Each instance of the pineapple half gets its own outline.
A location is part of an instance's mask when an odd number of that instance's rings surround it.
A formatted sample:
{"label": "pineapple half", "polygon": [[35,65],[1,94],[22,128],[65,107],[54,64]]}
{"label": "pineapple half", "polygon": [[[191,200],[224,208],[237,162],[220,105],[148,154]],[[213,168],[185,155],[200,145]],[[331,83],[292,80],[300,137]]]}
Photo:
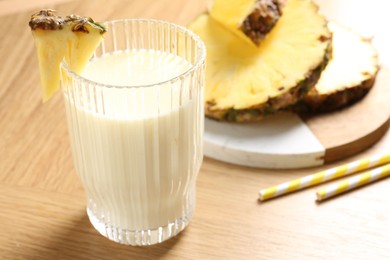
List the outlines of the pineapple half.
{"label": "pineapple half", "polygon": [[210,9],[210,16],[236,34],[245,39],[252,41],[255,45],[259,45],[259,44],[271,30],[279,19],[282,13],[283,4],[282,0],[214,0],[214,1]]}
{"label": "pineapple half", "polygon": [[341,108],[353,103],[363,98],[368,91],[372,88],[379,68],[377,53],[369,40],[363,38],[354,32],[339,25],[331,22],[329,28],[333,34],[332,51],[332,57],[316,85],[303,99],[303,107],[305,110],[322,112],[329,111]]}
{"label": "pineapple half", "polygon": [[93,54],[100,42],[106,30],[102,25],[95,23],[92,19],[75,15],[71,15],[64,18],[55,15],[53,10],[42,10],[36,14],[32,15],[29,24],[31,28],[34,39],[38,57],[42,91],[42,98],[44,102],[51,98],[54,93],[60,88],[60,64],[64,58],[70,68],[77,73],[81,72]]}
{"label": "pineapple half", "polygon": [[205,97],[206,116],[219,120],[242,122],[252,122],[261,120],[267,115],[288,107],[295,103],[314,86],[327,62],[331,43],[331,34],[327,27],[327,22],[318,12],[318,7],[309,0],[288,0],[283,15],[264,41],[257,47],[242,40],[233,33],[222,26],[207,14],[203,14],[190,24],[189,28],[199,35],[205,43],[208,52],[207,63]]}

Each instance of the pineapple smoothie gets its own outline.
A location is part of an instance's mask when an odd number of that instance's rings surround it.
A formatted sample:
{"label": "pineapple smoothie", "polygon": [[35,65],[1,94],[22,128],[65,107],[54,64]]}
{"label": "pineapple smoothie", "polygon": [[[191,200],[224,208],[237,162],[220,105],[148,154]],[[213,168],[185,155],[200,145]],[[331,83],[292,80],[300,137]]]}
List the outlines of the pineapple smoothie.
{"label": "pineapple smoothie", "polygon": [[[191,92],[191,87],[183,88],[183,84],[192,83],[175,80],[168,84],[154,85],[174,78],[188,71],[192,65],[181,57],[161,51],[137,50],[112,53],[93,60],[86,67],[82,75],[86,79],[106,85],[98,91],[91,86],[86,86],[82,92],[64,90],[70,136],[76,168],[84,186],[88,197],[88,214],[96,229],[106,236],[118,229],[132,232],[154,230],[172,225],[186,225],[194,210],[195,196],[195,180],[203,158],[202,142],[203,128],[203,106],[196,100],[203,92]],[[94,105],[88,104],[92,95],[90,91],[94,91]],[[124,86],[140,86],[130,88]],[[105,230],[100,226],[104,223]]]}

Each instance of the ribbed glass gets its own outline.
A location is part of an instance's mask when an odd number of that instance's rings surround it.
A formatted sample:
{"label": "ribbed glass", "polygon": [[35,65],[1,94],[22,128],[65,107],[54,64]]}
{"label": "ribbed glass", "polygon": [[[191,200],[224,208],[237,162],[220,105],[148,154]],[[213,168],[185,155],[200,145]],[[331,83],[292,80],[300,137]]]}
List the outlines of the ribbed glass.
{"label": "ribbed glass", "polygon": [[[205,75],[205,47],[198,37],[187,29],[177,25],[158,20],[129,19],[106,22],[108,31],[90,63],[99,60],[103,63],[115,55],[126,53],[129,69],[119,73],[117,69],[105,69],[89,75],[76,75],[63,61],[61,82],[67,115],[69,133],[75,166],[87,194],[87,213],[92,224],[102,235],[116,242],[131,245],[149,245],[161,242],[174,236],[186,227],[194,211],[195,203],[195,183],[203,158],[204,105],[203,97]],[[147,77],[139,79],[138,64],[146,61],[162,80],[155,82]],[[158,57],[178,59],[182,62],[170,63],[168,67],[159,61]],[[130,80],[124,85],[121,79],[124,75]]]}

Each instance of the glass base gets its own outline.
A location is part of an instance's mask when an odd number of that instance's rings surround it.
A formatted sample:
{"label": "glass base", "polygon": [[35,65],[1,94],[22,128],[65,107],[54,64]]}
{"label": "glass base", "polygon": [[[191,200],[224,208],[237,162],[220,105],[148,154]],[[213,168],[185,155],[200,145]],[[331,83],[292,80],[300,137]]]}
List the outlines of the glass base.
{"label": "glass base", "polygon": [[185,229],[189,222],[192,216],[192,210],[189,214],[177,219],[165,226],[159,227],[155,229],[137,230],[129,230],[123,229],[119,227],[115,227],[100,220],[93,212],[93,211],[87,208],[87,213],[91,223],[96,230],[102,235],[113,241],[126,245],[141,246],[151,245],[163,242],[164,241],[175,236],[180,232]]}

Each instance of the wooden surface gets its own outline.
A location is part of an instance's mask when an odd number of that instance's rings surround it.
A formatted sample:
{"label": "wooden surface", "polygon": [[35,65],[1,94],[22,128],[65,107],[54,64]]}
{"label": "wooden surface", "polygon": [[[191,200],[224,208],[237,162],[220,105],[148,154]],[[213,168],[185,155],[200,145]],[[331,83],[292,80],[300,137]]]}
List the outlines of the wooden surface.
{"label": "wooden surface", "polygon": [[[248,168],[223,163],[206,158],[197,181],[197,205],[194,217],[186,230],[175,238],[159,245],[148,247],[132,247],[120,245],[109,241],[97,233],[89,223],[85,210],[84,192],[74,169],[71,156],[62,97],[58,95],[46,104],[41,104],[37,65],[32,38],[27,23],[30,15],[34,10],[25,10],[22,4],[16,14],[13,7],[8,9],[3,5],[0,21],[0,53],[2,57],[0,64],[0,204],[0,259],[387,259],[390,255],[390,199],[389,179],[371,185],[320,204],[315,203],[315,187],[263,203],[257,201],[258,189],[283,182],[325,168],[321,167],[302,170],[276,171]],[[127,17],[153,17],[184,24],[193,19],[196,14],[204,11],[207,1],[167,0],[85,0],[45,6],[56,9],[61,13],[76,13],[93,16],[97,20],[104,20]],[[345,1],[354,3],[353,10],[365,14],[365,19],[348,20],[354,23],[371,21],[367,16],[374,15],[372,22],[377,20],[377,11],[388,10],[386,0],[370,1],[369,7],[364,0]],[[377,144],[343,162],[364,157],[380,151],[390,151],[390,136],[388,132]],[[337,0],[324,0],[326,10],[333,9],[349,18],[352,9],[337,10],[346,7]],[[380,34],[378,42],[386,56],[388,43],[387,34]],[[381,18],[382,30],[390,23],[388,15]],[[12,2],[1,0],[2,4]],[[39,0],[34,3],[39,7]]]}
{"label": "wooden surface", "polygon": [[389,103],[390,93],[390,77],[390,69],[383,65],[377,76],[374,86],[370,91],[363,99],[349,107],[329,113],[318,115],[305,119],[307,125],[325,148],[325,154],[323,159],[325,164],[331,162],[343,159],[362,151],[376,142],[386,133],[389,127],[390,119],[390,101]]}

